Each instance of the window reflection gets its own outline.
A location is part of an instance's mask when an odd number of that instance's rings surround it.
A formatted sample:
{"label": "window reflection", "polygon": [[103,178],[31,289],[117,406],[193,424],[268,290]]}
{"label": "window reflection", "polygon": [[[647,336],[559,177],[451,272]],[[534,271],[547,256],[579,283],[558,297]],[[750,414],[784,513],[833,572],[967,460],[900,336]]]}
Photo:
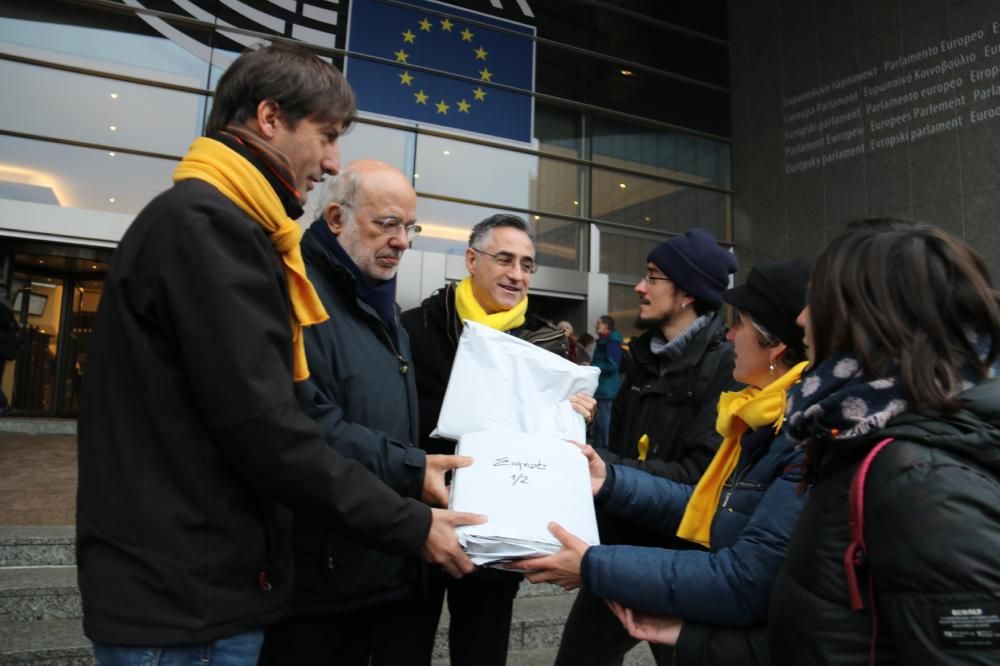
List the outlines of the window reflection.
{"label": "window reflection", "polygon": [[[51,69],[46,67],[0,60],[0,77],[9,88],[20,93],[0,96],[0,116],[4,129],[70,140],[179,156],[185,153],[193,138],[202,133],[206,96]],[[155,124],[151,124],[149,113],[155,109]],[[71,105],[65,100],[75,100]]]}
{"label": "window reflection", "polygon": [[0,136],[0,199],[7,198],[48,203],[65,207],[135,214],[157,194],[170,186],[172,173],[176,165],[175,161],[117,153],[113,158],[107,151],[4,136]]}

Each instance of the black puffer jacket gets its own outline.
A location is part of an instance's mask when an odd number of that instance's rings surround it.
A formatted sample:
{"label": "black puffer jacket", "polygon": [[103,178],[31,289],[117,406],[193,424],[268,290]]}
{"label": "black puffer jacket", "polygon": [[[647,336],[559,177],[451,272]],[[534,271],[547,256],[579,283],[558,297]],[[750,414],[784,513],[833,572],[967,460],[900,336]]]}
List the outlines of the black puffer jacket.
{"label": "black puffer jacket", "polygon": [[[690,339],[682,356],[661,371],[659,358],[653,354],[650,347],[655,331],[648,331],[631,341],[627,362],[628,371],[614,404],[612,422],[610,452],[601,452],[606,462],[639,468],[649,473],[687,484],[696,484],[722,441],[715,428],[717,399],[723,391],[740,389],[741,385],[732,378],[734,360],[732,344],[726,341],[726,328],[719,315],[711,315],[711,321]],[[645,433],[649,438],[647,461],[639,462],[638,441]]]}
{"label": "black puffer jacket", "polygon": [[[311,230],[305,233],[301,244],[307,272],[330,317],[326,322],[305,329],[305,344],[311,379],[296,385],[296,394],[306,414],[316,420],[328,445],[347,458],[358,461],[404,497],[421,498],[426,460],[424,452],[417,447],[417,401],[408,336],[398,330],[398,349],[384,323],[370,306],[358,299],[355,278]],[[295,569],[292,615],[349,610],[411,595],[419,589],[421,564],[417,558],[403,558],[363,546],[317,515],[295,513],[293,537]]]}
{"label": "black puffer jacket", "polygon": [[[433,439],[429,436],[436,426],[463,326],[455,307],[454,284],[449,284],[424,300],[421,306],[404,312],[400,320],[410,335],[417,370],[416,379],[419,398],[420,446],[429,453],[454,454],[455,443],[449,440]],[[549,322],[528,311],[524,325],[508,332],[564,357],[568,357],[568,347],[564,333]]]}
{"label": "black puffer jacket", "polygon": [[786,564],[773,590],[769,621],[773,663],[799,666],[867,663],[872,616],[851,612],[843,560],[849,541],[848,514],[849,487],[861,460],[877,442],[887,437],[896,438],[873,461],[865,488],[865,534],[870,557],[869,572],[875,587],[878,625],[877,663],[911,666],[929,664],[999,664],[1000,656],[1000,382],[991,379],[962,394],[963,410],[954,415],[908,414],[894,419],[884,430],[858,439],[831,442],[819,462],[819,476],[793,533]]}

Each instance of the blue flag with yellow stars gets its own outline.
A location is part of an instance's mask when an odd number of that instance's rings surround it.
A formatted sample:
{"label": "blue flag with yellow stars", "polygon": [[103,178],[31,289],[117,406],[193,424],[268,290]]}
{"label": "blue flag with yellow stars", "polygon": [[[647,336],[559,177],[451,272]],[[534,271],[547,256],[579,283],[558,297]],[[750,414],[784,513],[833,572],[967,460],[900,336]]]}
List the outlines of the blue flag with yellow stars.
{"label": "blue flag with yellow stars", "polygon": [[[348,56],[345,63],[345,74],[356,93],[361,111],[375,113],[523,142],[531,142],[534,74],[534,28],[441,3],[422,0],[407,0],[406,6],[375,0],[351,0],[347,47],[349,53],[362,53],[390,60],[389,64]],[[434,69],[434,74],[412,69],[412,65]],[[490,84],[509,86],[525,92],[516,92],[495,87]],[[459,74],[471,80],[456,79],[445,74]]]}

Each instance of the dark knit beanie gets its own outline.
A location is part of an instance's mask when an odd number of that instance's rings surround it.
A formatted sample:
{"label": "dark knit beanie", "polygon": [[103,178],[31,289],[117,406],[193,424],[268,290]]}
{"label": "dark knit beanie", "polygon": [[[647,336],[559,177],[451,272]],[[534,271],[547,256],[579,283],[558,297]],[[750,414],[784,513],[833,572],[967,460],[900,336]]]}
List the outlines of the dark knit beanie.
{"label": "dark knit beanie", "polygon": [[737,259],[732,253],[719,247],[714,237],[705,229],[695,228],[690,230],[683,236],[674,237],[658,244],[649,254],[646,260],[653,263],[683,291],[707,308],[718,309],[722,304],[722,293],[729,287],[729,275],[737,271]]}
{"label": "dark knit beanie", "polygon": [[753,320],[762,326],[800,356],[804,356],[803,329],[796,324],[796,319],[805,306],[808,281],[813,263],[802,258],[786,262],[759,264],[752,268],[745,283],[726,292],[723,296],[724,300],[739,309],[749,313]]}

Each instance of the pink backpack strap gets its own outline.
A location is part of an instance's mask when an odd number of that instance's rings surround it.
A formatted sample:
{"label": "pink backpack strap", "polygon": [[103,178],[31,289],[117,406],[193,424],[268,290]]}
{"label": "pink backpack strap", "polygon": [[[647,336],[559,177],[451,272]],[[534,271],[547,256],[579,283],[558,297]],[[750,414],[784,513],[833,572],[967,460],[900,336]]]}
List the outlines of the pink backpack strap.
{"label": "pink backpack strap", "polygon": [[[849,525],[851,541],[844,555],[844,566],[852,610],[859,613],[864,611],[864,604],[859,581],[859,570],[863,570],[867,565],[867,548],[864,535],[864,488],[869,468],[877,455],[894,438],[886,438],[874,446],[863,460],[851,482],[849,498]],[[877,639],[877,614],[874,601],[874,590],[872,578],[869,574],[867,578],[868,586],[869,608],[872,619],[872,635],[870,647],[869,664],[875,664],[875,647]]]}

